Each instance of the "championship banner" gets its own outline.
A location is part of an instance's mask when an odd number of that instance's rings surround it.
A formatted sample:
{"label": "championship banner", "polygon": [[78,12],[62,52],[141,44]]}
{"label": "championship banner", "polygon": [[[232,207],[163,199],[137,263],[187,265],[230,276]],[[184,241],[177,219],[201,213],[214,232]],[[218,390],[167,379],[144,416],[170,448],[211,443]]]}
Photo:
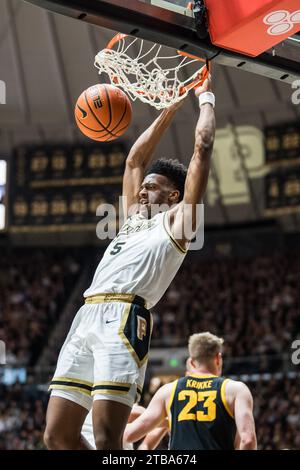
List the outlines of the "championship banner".
{"label": "championship banner", "polygon": [[35,231],[52,232],[73,229],[94,229],[99,219],[96,215],[96,209],[101,204],[113,204],[118,210],[118,198],[121,194],[122,182],[126,156],[124,144],[120,143],[114,144],[75,145],[71,146],[63,145],[19,147],[15,150],[10,170],[9,230],[13,232],[26,232]]}
{"label": "championship banner", "polygon": [[300,210],[300,168],[290,168],[287,170],[268,174],[265,178],[265,189],[266,211],[267,215],[276,215],[298,211]]}
{"label": "championship banner", "polygon": [[287,166],[300,163],[300,123],[287,125],[269,127],[265,129],[265,144],[266,164],[278,164],[282,165],[283,164]]}

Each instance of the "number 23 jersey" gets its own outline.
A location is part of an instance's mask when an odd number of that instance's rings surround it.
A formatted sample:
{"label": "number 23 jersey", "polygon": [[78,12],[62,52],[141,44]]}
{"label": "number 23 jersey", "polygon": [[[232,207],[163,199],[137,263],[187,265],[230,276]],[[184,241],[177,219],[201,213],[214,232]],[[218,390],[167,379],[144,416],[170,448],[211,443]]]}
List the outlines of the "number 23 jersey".
{"label": "number 23 jersey", "polygon": [[146,300],[147,308],[153,307],[160,299],[173,279],[184,259],[186,253],[171,236],[166,212],[160,213],[149,219],[140,214],[129,217],[115,238],[108,246],[97,268],[91,285],[84,293],[84,298],[101,293],[130,293],[141,296]]}
{"label": "number 23 jersey", "polygon": [[225,387],[228,380],[224,377],[208,376],[203,376],[192,374],[190,376],[184,377],[175,381],[170,399],[168,411],[171,428],[171,432],[169,446],[170,450],[234,450],[234,444],[236,433],[236,428],[235,421],[226,400]]}

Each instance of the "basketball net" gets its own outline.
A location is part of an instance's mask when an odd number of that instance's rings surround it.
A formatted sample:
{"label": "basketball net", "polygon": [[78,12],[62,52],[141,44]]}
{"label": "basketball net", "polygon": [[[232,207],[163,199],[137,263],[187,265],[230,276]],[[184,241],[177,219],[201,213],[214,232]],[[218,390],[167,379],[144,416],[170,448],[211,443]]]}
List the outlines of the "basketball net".
{"label": "basketball net", "polygon": [[[166,56],[165,52],[161,55],[162,46],[158,44],[150,44],[139,38],[134,38],[119,32],[107,45],[105,49],[101,50],[95,57],[95,65],[100,74],[104,72],[108,75],[112,84],[121,87],[130,97],[133,101],[138,99],[158,109],[166,108],[184,98],[190,90],[199,86],[204,82],[208,75],[208,68],[205,64],[199,71],[199,62],[207,62],[203,59],[178,50],[176,55]],[[190,74],[190,68],[191,64],[194,64],[195,73]]]}

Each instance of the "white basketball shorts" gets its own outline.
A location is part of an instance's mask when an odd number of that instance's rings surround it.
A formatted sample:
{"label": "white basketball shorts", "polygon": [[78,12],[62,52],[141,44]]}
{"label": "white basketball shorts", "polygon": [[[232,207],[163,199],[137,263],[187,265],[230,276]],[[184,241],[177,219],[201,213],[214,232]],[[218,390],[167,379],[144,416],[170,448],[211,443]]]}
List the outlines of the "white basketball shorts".
{"label": "white basketball shorts", "polygon": [[[49,388],[54,391],[53,395],[60,396],[58,391],[62,390],[61,396],[65,398],[64,391],[68,391],[68,398],[89,410],[91,409],[93,400],[108,399],[123,403],[131,407],[135,401],[138,401],[142,392],[147,364],[149,347],[152,330],[152,321],[151,314],[144,306],[144,300],[131,294],[100,294],[87,298],[75,317],[59,355],[57,367]],[[75,392],[72,396],[70,392]]]}

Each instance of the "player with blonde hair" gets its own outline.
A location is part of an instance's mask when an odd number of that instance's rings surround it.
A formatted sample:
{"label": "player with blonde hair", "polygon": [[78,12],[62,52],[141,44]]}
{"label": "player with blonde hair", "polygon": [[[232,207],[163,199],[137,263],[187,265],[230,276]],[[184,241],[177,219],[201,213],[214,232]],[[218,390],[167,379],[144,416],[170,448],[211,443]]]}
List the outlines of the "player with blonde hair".
{"label": "player with blonde hair", "polygon": [[253,401],[251,393],[247,386],[242,382],[229,379],[221,376],[222,370],[222,351],[223,339],[207,332],[192,335],[189,339],[188,347],[189,349],[188,372],[186,376],[162,387],[157,391],[146,410],[137,420],[126,427],[124,438],[129,442],[133,442],[141,438],[168,417],[170,425],[170,439],[169,446],[170,450],[216,450],[224,449],[253,450],[257,448],[255,428],[253,413]]}

